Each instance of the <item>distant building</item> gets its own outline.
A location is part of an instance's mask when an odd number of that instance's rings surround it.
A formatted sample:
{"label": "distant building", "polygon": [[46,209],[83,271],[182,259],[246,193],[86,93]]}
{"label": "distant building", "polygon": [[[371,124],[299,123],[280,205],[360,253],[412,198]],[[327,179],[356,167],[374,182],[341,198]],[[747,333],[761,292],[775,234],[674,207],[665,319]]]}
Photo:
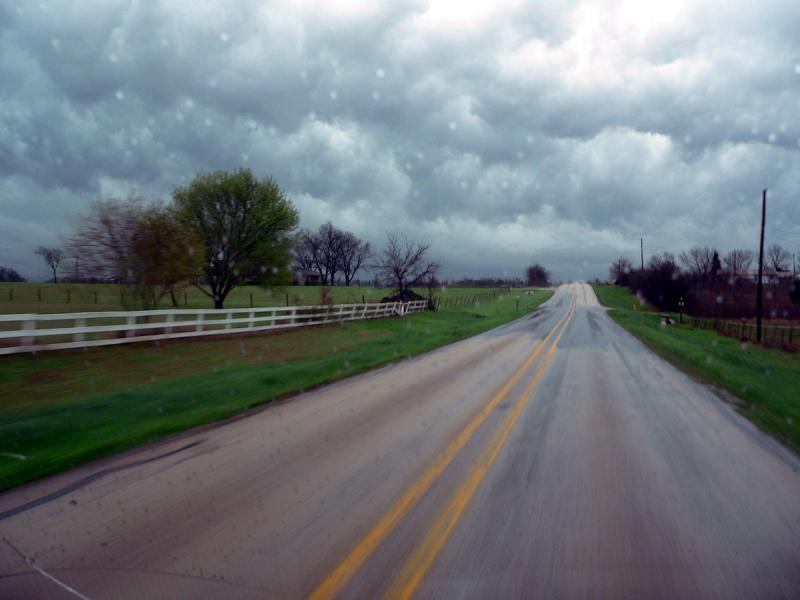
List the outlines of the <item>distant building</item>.
{"label": "distant building", "polygon": [[293,284],[302,286],[305,285],[320,285],[323,283],[321,275],[317,272],[313,271],[300,270],[295,272]]}
{"label": "distant building", "polygon": [[[752,269],[743,269],[734,271],[729,269],[721,269],[719,275],[729,280],[734,278],[737,283],[741,282],[758,283],[758,268]],[[778,285],[784,283],[790,283],[794,277],[792,271],[778,271],[768,268],[764,268],[762,276],[764,283],[771,285]]]}

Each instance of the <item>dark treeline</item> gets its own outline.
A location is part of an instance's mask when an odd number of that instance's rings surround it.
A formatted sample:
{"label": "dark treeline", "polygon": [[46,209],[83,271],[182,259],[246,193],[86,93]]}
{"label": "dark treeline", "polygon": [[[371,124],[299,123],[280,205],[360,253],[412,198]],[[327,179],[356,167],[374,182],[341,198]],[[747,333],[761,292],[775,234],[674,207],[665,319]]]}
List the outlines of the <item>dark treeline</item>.
{"label": "dark treeline", "polygon": [[[758,274],[756,253],[747,249],[734,249],[722,256],[716,249],[697,246],[677,256],[667,252],[651,256],[644,269],[634,269],[629,259],[622,257],[612,264],[609,271],[612,282],[629,287],[654,305],[664,310],[678,311],[682,300],[684,311],[697,316],[719,318],[752,318],[756,316],[756,302]],[[800,281],[793,269],[792,255],[776,243],[765,250],[762,277],[764,289],[764,316],[768,318],[783,319],[800,317]]]}
{"label": "dark treeline", "polygon": [[480,288],[502,288],[509,287],[516,288],[523,287],[525,284],[523,280],[517,277],[509,278],[498,278],[488,277],[472,278],[465,277],[457,279],[443,280],[442,285],[449,287]]}

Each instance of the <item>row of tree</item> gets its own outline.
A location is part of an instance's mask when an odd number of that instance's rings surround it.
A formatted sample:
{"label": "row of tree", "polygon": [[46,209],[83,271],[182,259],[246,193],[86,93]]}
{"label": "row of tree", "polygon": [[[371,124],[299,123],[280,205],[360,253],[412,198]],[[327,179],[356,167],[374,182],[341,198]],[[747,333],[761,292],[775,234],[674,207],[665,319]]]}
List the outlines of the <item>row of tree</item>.
{"label": "row of tree", "polygon": [[[127,301],[149,309],[168,295],[177,306],[177,287],[194,284],[212,299],[215,308],[222,308],[227,295],[237,284],[278,282],[288,277],[294,231],[299,221],[298,211],[272,178],[258,180],[247,168],[233,172],[222,171],[199,175],[187,185],[177,188],[168,203],[149,203],[137,197],[107,200],[94,203],[69,238],[66,248],[68,257],[75,256],[86,279],[123,283],[131,288]],[[40,247],[35,251],[53,271],[53,280],[57,281],[58,268],[65,254],[61,249]]]}
{"label": "row of tree", "polygon": [[[67,241],[66,248],[38,247],[36,252],[52,272],[54,282],[58,282],[58,270],[66,256],[75,257],[85,280],[115,282],[129,285],[128,303],[149,309],[168,296],[177,307],[176,290],[182,286],[195,285],[212,299],[215,308],[221,308],[232,289],[239,284],[276,285],[290,282],[296,270],[317,273],[321,283],[331,285],[341,282],[349,286],[359,270],[366,266],[374,270],[383,283],[394,288],[401,295],[407,295],[414,286],[432,285],[439,268],[438,262],[429,259],[429,244],[398,234],[390,234],[383,251],[373,256],[370,244],[328,222],[315,231],[297,229],[299,218],[297,210],[272,178],[258,179],[246,168],[231,173],[223,171],[199,175],[187,185],[176,189],[168,203],[149,203],[137,197],[107,200],[94,203]],[[0,274],[5,280],[12,280],[19,275],[11,269]]]}
{"label": "row of tree", "polygon": [[[705,246],[696,246],[687,251],[681,252],[679,259],[686,273],[699,280],[708,280],[716,277],[723,273],[723,266],[732,284],[737,276],[745,274],[757,263],[757,253],[749,249],[733,249],[721,257],[716,249]],[[792,269],[792,256],[790,252],[778,244],[772,244],[765,250],[764,259],[764,267],[775,273],[789,273]],[[628,275],[634,271],[631,261],[624,257],[620,257],[609,269],[611,279],[624,284]]]}
{"label": "row of tree", "polygon": [[[351,284],[360,270],[368,268],[376,274],[376,281],[393,288],[402,300],[415,296],[410,288],[427,286],[430,295],[438,285],[439,262],[430,259],[430,245],[398,233],[389,233],[384,249],[374,255],[370,244],[349,231],[342,230],[329,221],[316,230],[296,229],[300,218],[295,207],[272,178],[258,179],[247,169],[198,175],[187,185],[175,189],[168,203],[153,203],[137,197],[96,201],[69,237],[65,249],[41,246],[35,251],[52,272],[53,281],[57,283],[59,267],[67,256],[76,258],[76,280],[79,263],[84,280],[123,283],[132,291],[126,298],[128,304],[150,309],[167,297],[177,306],[177,289],[194,284],[212,299],[215,308],[221,308],[232,289],[239,284],[277,285],[291,281],[293,275],[313,275],[320,285]],[[526,284],[539,286],[550,285],[550,272],[537,262],[526,269]],[[520,280],[481,280],[479,284],[516,285]],[[19,275],[9,270],[0,273],[8,281]]]}
{"label": "row of tree", "polygon": [[352,232],[341,230],[328,221],[319,227],[317,231],[305,229],[300,230],[295,241],[295,262],[299,271],[307,273],[312,272],[318,274],[320,283],[326,285],[336,285],[337,275],[341,273],[344,285],[349,286],[360,269],[365,266],[372,255],[370,244],[360,239]]}
{"label": "row of tree", "polygon": [[[630,287],[654,305],[666,310],[676,311],[682,307],[696,315],[732,318],[754,316],[756,285],[752,267],[756,260],[756,253],[746,249],[733,249],[721,258],[717,250],[707,247],[695,247],[678,255],[667,252],[651,256],[644,270],[634,268],[628,259],[621,257],[610,266],[609,274],[616,284]],[[789,268],[791,255],[776,243],[765,254],[765,280],[772,285],[766,296],[770,305],[770,316],[790,316],[797,312],[796,304],[800,303],[800,282]]]}

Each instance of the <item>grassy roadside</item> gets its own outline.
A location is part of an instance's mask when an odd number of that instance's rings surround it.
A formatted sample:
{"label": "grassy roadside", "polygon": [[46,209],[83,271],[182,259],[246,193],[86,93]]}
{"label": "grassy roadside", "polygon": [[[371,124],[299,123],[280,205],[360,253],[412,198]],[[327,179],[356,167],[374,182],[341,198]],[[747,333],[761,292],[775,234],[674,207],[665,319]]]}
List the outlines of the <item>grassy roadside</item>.
{"label": "grassy roadside", "polygon": [[[667,327],[662,326],[657,312],[649,311],[624,287],[593,286],[600,303],[615,309],[609,312],[612,318],[663,358],[690,374],[728,391],[740,400],[733,403],[737,411],[800,453],[800,355],[746,344],[712,331],[694,328],[687,324]],[[632,308],[634,301],[638,304],[636,312]]]}
{"label": "grassy roadside", "polygon": [[353,322],[277,334],[233,339],[176,343],[159,346],[123,346],[31,356],[15,356],[0,358],[0,490],[165,436],[165,435],[221,419],[266,402],[415,355],[501,325],[530,311],[549,298],[553,292],[539,290],[532,296],[521,295],[519,313],[516,309],[517,295],[508,294],[476,306],[448,308],[438,313],[425,312],[398,318]]}

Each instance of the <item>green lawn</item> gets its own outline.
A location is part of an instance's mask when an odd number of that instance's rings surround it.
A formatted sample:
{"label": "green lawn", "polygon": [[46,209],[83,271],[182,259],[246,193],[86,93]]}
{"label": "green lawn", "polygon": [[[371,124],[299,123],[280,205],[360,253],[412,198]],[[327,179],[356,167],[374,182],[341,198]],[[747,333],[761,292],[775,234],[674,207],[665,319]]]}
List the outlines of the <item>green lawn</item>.
{"label": "green lawn", "polygon": [[[0,283],[0,314],[80,312],[112,310],[124,310],[122,303],[125,286],[116,284],[24,283]],[[225,308],[246,308],[251,306],[262,307],[292,305],[312,305],[321,303],[321,286],[284,286],[267,289],[256,286],[240,286],[231,291],[225,302]],[[330,288],[336,303],[347,303],[376,302],[392,293],[391,289],[366,286],[335,286]],[[190,286],[176,293],[180,308],[213,308],[212,300],[196,287]],[[435,296],[445,298],[465,297],[473,295],[495,293],[500,290],[473,288],[447,288],[435,290]],[[172,308],[171,301],[167,296],[160,302],[160,308]],[[415,290],[426,298],[428,290]]]}
{"label": "green lawn", "polygon": [[232,339],[102,348],[78,352],[58,352],[32,356],[15,356],[0,358],[0,490],[185,429],[218,420],[266,402],[430,350],[499,325],[534,309],[552,295],[552,290],[539,290],[532,296],[520,295],[520,311],[516,310],[517,294],[507,294],[475,306],[450,308],[403,317],[353,322],[268,335]]}
{"label": "green lawn", "polygon": [[688,373],[730,392],[741,401],[733,403],[736,409],[759,426],[796,450],[800,452],[800,355],[756,346],[707,330],[694,328],[687,324],[666,327],[661,325],[658,313],[637,306],[637,312],[632,310],[633,303],[638,301],[626,288],[611,286],[593,286],[601,303],[615,309],[610,312],[611,317],[661,356]]}

